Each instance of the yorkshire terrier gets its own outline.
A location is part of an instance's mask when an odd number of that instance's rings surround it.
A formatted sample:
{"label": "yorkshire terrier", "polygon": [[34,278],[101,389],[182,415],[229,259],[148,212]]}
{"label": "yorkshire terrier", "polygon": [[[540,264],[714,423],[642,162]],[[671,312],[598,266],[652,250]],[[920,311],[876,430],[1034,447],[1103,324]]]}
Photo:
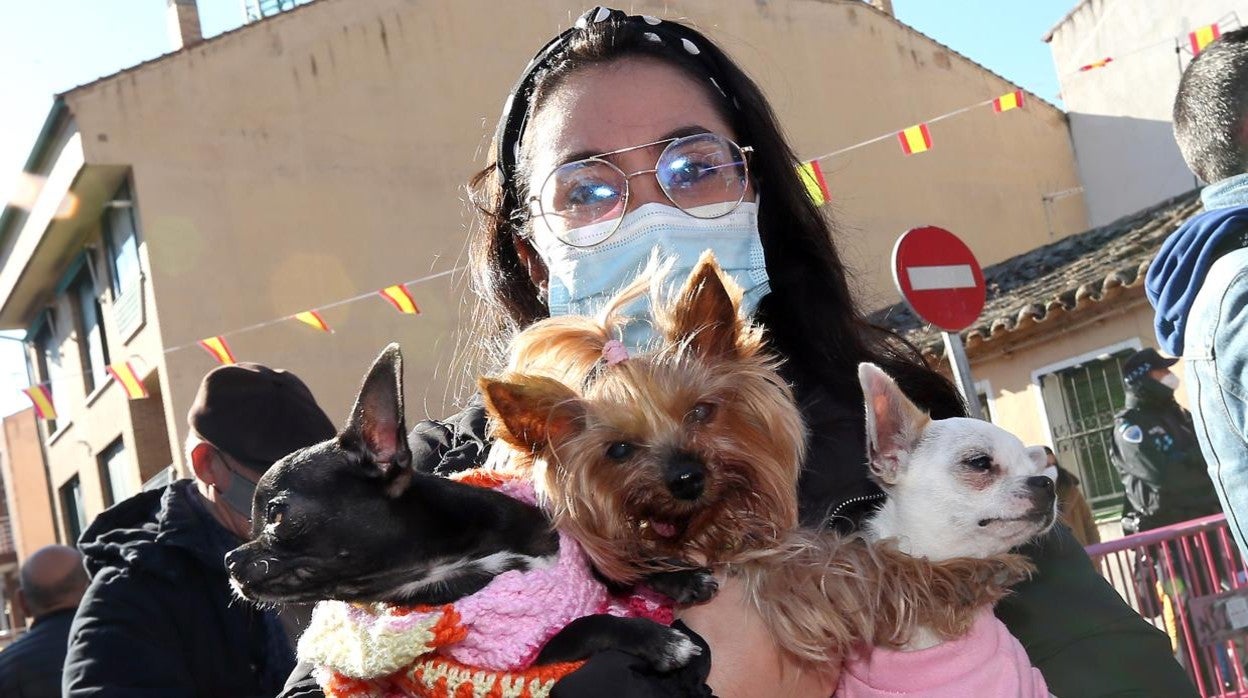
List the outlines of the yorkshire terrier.
{"label": "yorkshire terrier", "polygon": [[[1012,578],[993,562],[962,560],[936,565],[901,553],[890,545],[869,546],[860,538],[798,529],[796,488],[805,448],[805,428],[790,388],[777,372],[779,360],[766,349],[763,329],[739,315],[740,290],[707,252],[671,302],[667,301],[653,268],[617,296],[597,318],[562,317],[541,321],[514,339],[508,375],[479,381],[496,437],[509,446],[510,465],[530,469],[557,528],[580,542],[601,574],[615,583],[652,582],[665,574],[702,566],[739,578],[782,649],[799,661],[818,667],[860,645],[901,646],[920,622],[944,630],[950,620],[928,617],[926,608],[971,608],[1000,597]],[[655,349],[631,355],[614,337],[622,310],[647,294],[661,341]]]}

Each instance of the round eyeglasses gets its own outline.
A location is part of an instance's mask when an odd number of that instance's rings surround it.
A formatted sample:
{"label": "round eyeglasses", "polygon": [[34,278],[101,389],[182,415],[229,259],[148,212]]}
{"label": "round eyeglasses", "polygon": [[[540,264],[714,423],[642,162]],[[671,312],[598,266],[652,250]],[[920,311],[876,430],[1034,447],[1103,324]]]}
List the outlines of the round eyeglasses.
{"label": "round eyeglasses", "polygon": [[[726,137],[711,133],[700,133],[631,147],[563,164],[548,175],[535,195],[528,200],[535,226],[542,226],[557,239],[570,246],[587,247],[599,244],[615,233],[628,206],[630,178],[653,173],[662,192],[675,207],[696,218],[713,219],[733,212],[744,198],[748,187],[748,167],[746,156],[753,148],[739,146]],[[665,144],[654,168],[627,174],[604,157]]]}

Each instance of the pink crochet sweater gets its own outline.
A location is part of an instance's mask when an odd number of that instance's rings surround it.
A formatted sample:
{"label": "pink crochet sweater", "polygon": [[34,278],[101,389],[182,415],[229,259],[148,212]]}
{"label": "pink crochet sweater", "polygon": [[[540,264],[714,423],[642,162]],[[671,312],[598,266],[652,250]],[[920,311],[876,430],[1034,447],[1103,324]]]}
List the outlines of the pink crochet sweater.
{"label": "pink crochet sweater", "polygon": [[1046,698],[1050,695],[1039,671],[1032,666],[1024,649],[987,607],[979,613],[969,633],[963,637],[927,649],[905,652],[874,648],[868,655],[849,659],[845,662],[836,698],[899,698],[905,696],[922,696],[926,698],[966,698],[974,696],[992,697]]}
{"label": "pink crochet sweater", "polygon": [[[440,656],[477,669],[505,672],[527,669],[545,643],[573,620],[588,615],[606,613],[619,616],[644,617],[669,625],[673,618],[671,603],[646,590],[624,597],[613,597],[596,577],[582,548],[571,538],[559,532],[559,555],[549,567],[523,571],[513,570],[498,575],[485,588],[446,607],[416,609],[326,601],[318,604],[299,645],[299,658],[321,668],[320,675],[335,674],[357,680],[381,679],[408,668],[425,657]],[[506,477],[482,471],[471,471],[459,479],[498,490],[532,505],[536,502],[534,488],[528,478]]]}
{"label": "pink crochet sweater", "polygon": [[[618,616],[654,618],[668,625],[672,620],[671,607],[660,602],[659,597],[645,592],[622,598],[613,597],[594,575],[589,561],[582,549],[572,538],[559,532],[559,557],[552,567],[526,571],[509,571],[498,576],[480,591],[456,602],[454,606],[468,632],[464,640],[438,651],[464,664],[496,670],[509,670],[527,667],[547,641],[572,621],[583,616],[605,613]],[[537,504],[531,481],[510,479],[501,483],[496,489],[526,503]]]}

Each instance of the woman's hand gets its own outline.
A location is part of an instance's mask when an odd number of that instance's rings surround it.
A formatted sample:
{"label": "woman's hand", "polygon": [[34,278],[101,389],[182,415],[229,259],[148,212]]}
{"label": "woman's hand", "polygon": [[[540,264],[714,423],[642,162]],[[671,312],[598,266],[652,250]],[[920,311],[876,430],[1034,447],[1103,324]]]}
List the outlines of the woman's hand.
{"label": "woman's hand", "polygon": [[818,672],[803,668],[780,651],[754,606],[747,601],[743,584],[736,579],[721,580],[718,595],[708,603],[686,609],[680,615],[680,619],[706,640],[711,649],[711,669],[708,683],[718,698],[745,698],[759,696],[784,696],[794,698],[829,698],[838,685],[841,668],[838,663]]}

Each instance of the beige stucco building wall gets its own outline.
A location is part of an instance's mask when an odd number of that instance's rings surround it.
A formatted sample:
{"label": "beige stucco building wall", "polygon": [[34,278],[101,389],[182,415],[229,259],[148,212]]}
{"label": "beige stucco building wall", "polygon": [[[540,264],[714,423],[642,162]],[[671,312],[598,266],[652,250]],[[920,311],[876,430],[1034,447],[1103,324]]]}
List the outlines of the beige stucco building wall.
{"label": "beige stucco building wall", "polygon": [[[1133,345],[1139,348],[1157,346],[1153,330],[1153,311],[1140,293],[1138,297],[1106,309],[1090,319],[1068,314],[1045,325],[1041,334],[1018,344],[1009,351],[985,351],[983,355],[972,358],[972,370],[977,381],[987,381],[990,386],[994,422],[1013,432],[1027,443],[1051,445],[1052,439],[1036,379],[1037,373],[1045,373],[1077,363],[1080,358],[1091,359],[1101,354]],[[1186,400],[1185,387],[1176,391],[1176,398],[1184,405]],[[1172,369],[1182,379],[1182,363]]]}
{"label": "beige stucco building wall", "polygon": [[[1060,84],[1062,99],[1069,113],[1072,135],[1091,224],[1098,226],[1200,185],[1183,160],[1173,137],[1172,111],[1180,77],[1192,59],[1188,33],[1208,24],[1219,23],[1222,33],[1239,27],[1248,14],[1248,3],[1243,0],[1084,0],[1073,5],[1069,13],[1046,34]],[[1080,67],[1110,56],[1115,61],[1100,69],[1080,71]]]}
{"label": "beige stucco building wall", "polygon": [[[484,162],[485,149],[506,93],[532,52],[585,8],[570,0],[408,2],[401,0],[322,0],[65,94],[87,170],[125,173],[133,182],[145,276],[146,325],[131,338],[109,337],[114,360],[132,358],[155,392],[150,400],[127,404],[116,385],[71,397],[76,424],[54,436],[48,452],[56,487],[78,472],[90,517],[102,509],[96,455],[121,435],[128,449],[151,449],[151,428],[136,429],[124,416],[159,404],[171,460],[177,461],[186,432],[184,417],[201,376],[215,365],[194,341],[460,266],[469,217],[462,185]],[[1087,227],[1079,196],[1044,204],[1042,196],[1078,185],[1063,113],[1031,97],[1027,109],[995,116],[988,105],[932,126],[933,150],[906,158],[893,138],[823,161],[841,230],[839,240],[870,308],[895,301],[886,261],[896,234],[914,225],[940,224],[964,236],[986,265]],[[820,155],[1013,90],[1014,86],[857,0],[786,0],[767,3],[641,0],[632,9],[657,15],[690,17],[738,58],[769,94],[801,157]],[[402,316],[375,296],[323,312],[335,334],[326,336],[291,320],[228,337],[237,358],[289,368],[305,379],[334,421],[341,421],[370,358],[388,341],[399,341],[406,351],[408,420],[446,413],[452,392],[468,381],[451,363],[468,306],[462,273],[411,286],[422,315]],[[84,245],[99,237],[88,220],[77,233]],[[22,314],[27,323],[40,306],[34,300]]]}

